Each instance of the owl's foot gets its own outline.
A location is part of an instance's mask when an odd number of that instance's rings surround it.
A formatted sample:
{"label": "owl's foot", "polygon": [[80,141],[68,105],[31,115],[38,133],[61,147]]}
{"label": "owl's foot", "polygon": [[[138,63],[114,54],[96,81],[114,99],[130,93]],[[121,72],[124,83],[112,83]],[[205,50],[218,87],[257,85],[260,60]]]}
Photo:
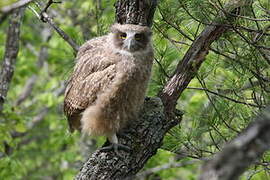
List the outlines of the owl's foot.
{"label": "owl's foot", "polygon": [[108,140],[107,142],[111,143],[109,144],[106,143],[104,144],[108,146],[106,146],[101,148],[100,150],[103,151],[107,151],[114,150],[114,151],[118,156],[119,154],[119,150],[124,150],[122,151],[130,152],[131,150],[131,148],[129,147],[118,143],[118,139],[116,135],[117,134],[113,134],[110,136],[108,136]]}
{"label": "owl's foot", "polygon": [[126,152],[130,152],[131,150],[132,149],[127,146],[120,144],[112,143],[108,146],[103,147],[99,150],[107,152],[113,150],[114,150],[116,154],[119,154],[119,150],[122,150]]}

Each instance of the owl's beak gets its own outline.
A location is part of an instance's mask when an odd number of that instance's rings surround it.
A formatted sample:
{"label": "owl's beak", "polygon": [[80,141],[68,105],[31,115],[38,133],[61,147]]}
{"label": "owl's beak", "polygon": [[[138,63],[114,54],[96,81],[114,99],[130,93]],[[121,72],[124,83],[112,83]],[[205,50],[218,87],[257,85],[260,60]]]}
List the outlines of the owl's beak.
{"label": "owl's beak", "polygon": [[136,40],[135,40],[132,38],[131,38],[126,41],[128,41],[127,44],[127,49],[130,51],[135,51],[136,49]]}

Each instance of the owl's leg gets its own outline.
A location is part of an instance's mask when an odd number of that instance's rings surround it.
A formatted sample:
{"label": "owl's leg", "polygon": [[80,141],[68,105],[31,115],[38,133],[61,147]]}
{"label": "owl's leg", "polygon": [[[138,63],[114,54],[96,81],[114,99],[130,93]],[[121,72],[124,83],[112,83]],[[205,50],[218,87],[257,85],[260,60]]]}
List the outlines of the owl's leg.
{"label": "owl's leg", "polygon": [[102,146],[101,150],[106,151],[108,151],[113,149],[117,154],[119,154],[118,151],[119,150],[121,150],[128,151],[128,152],[132,150],[129,147],[118,143],[118,139],[115,133],[109,136],[107,136],[109,141],[111,144],[109,146],[103,147]]}

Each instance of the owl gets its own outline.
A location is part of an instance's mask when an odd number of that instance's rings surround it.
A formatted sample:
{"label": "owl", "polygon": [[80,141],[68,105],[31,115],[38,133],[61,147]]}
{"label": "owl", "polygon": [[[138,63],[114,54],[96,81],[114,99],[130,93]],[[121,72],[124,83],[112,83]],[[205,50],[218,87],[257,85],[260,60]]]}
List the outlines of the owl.
{"label": "owl", "polygon": [[151,43],[152,32],[149,27],[129,24],[113,24],[109,34],[88,41],[80,47],[76,59],[76,64],[72,75],[69,81],[65,92],[64,105],[64,112],[67,117],[71,132],[78,130],[85,134],[93,136],[106,136],[110,142],[110,146],[115,147],[119,146],[118,140],[116,134],[130,122],[135,119],[138,112],[143,104],[148,82],[150,77],[153,60],[153,51]]}

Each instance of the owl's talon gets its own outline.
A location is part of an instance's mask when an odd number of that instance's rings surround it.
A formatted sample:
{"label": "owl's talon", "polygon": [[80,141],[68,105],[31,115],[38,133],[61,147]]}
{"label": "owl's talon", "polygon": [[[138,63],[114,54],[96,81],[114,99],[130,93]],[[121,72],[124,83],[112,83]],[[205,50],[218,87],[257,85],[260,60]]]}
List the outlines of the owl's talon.
{"label": "owl's talon", "polygon": [[107,152],[113,150],[114,150],[114,151],[118,156],[119,154],[119,150],[122,150],[126,152],[130,152],[131,150],[131,148],[127,146],[120,144],[118,144],[112,143],[108,146],[103,147],[99,150]]}

